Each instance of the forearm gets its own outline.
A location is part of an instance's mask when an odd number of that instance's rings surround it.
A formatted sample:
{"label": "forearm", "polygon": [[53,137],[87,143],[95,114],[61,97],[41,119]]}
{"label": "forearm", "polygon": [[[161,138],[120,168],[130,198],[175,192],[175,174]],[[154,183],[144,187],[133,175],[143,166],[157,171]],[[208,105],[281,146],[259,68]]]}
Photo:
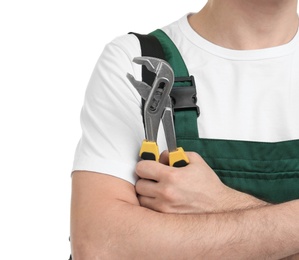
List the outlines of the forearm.
{"label": "forearm", "polygon": [[[120,256],[124,259],[202,259],[279,259],[299,252],[298,201],[278,205],[240,211],[212,214],[188,215],[163,214],[152,211],[145,208],[122,201],[107,201],[106,205],[102,204],[100,208],[95,208],[92,215],[87,214],[80,219],[82,230],[76,230],[73,238],[76,242],[76,236],[80,236],[79,240],[85,242],[79,246],[74,244],[75,249],[73,253],[75,260],[86,259],[97,259],[95,255],[102,259],[115,259]],[[82,252],[83,258],[75,256]]]}
{"label": "forearm", "polygon": [[[226,192],[222,194],[220,194],[219,199],[218,199],[220,203],[218,204],[220,205],[217,210],[211,210],[211,213],[216,213],[227,212],[244,210],[263,207],[267,206],[271,206],[272,204],[257,198],[253,196],[246,193],[240,192],[228,187],[226,187]],[[203,212],[206,213],[210,213],[208,212]]]}
{"label": "forearm", "polygon": [[298,244],[299,244],[298,234],[295,230],[296,224],[296,217],[290,213],[277,218],[283,208],[277,206],[250,211],[219,214],[197,215],[167,215],[150,211],[140,207],[123,204],[114,208],[111,212],[94,222],[86,242],[89,242],[88,253],[93,252],[102,259],[115,259],[120,256],[124,259],[228,259],[279,259],[299,252]]}

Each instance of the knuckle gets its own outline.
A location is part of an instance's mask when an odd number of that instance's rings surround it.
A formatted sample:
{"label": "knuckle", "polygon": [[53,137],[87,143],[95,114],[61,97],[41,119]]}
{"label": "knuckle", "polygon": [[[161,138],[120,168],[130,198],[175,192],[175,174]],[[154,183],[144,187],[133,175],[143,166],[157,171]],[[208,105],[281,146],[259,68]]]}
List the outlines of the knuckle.
{"label": "knuckle", "polygon": [[142,171],[148,167],[147,163],[148,164],[152,162],[152,161],[145,160],[141,160],[137,162],[135,169],[141,171]]}
{"label": "knuckle", "polygon": [[189,152],[188,151],[188,156],[195,159],[200,159],[201,158],[202,160],[202,157],[197,153],[193,151]]}
{"label": "knuckle", "polygon": [[160,175],[163,176],[163,180],[167,183],[174,184],[177,180],[181,174],[180,173],[179,168],[173,167],[168,167],[168,169],[166,173]]}
{"label": "knuckle", "polygon": [[143,196],[138,196],[139,204],[144,207],[146,207],[146,204]]}
{"label": "knuckle", "polygon": [[171,210],[168,204],[160,202],[156,204],[155,207],[156,207],[155,210],[162,213],[170,213]]}
{"label": "knuckle", "polygon": [[142,188],[142,179],[140,179],[138,180],[137,181],[135,185],[135,190],[139,195],[142,190],[141,186]]}
{"label": "knuckle", "polygon": [[169,203],[173,202],[173,201],[175,197],[175,191],[172,186],[166,185],[168,186],[164,186],[162,190],[162,195],[165,201],[169,202],[167,203],[171,202]]}
{"label": "knuckle", "polygon": [[141,161],[137,163],[135,167],[135,171],[137,175],[138,175],[138,174],[141,170],[142,169],[142,165]]}

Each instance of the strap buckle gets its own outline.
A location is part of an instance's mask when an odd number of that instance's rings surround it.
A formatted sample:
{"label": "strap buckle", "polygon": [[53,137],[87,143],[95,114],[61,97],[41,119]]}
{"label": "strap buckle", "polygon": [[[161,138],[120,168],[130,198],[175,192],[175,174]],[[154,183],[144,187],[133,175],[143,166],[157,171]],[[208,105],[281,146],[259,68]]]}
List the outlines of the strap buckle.
{"label": "strap buckle", "polygon": [[176,77],[175,79],[175,83],[173,83],[179,85],[174,87],[173,87],[171,92],[170,95],[172,102],[173,110],[176,111],[187,110],[192,109],[196,109],[197,114],[197,118],[200,114],[200,110],[198,106],[196,105],[197,101],[196,85],[195,84],[194,78],[192,75],[188,77]]}

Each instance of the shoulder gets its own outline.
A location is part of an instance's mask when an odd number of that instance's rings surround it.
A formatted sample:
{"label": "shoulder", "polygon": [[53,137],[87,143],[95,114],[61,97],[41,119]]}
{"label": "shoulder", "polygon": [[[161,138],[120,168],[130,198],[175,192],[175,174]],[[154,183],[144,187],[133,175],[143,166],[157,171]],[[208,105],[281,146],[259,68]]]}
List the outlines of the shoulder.
{"label": "shoulder", "polygon": [[141,54],[140,44],[137,38],[137,37],[132,34],[127,34],[119,36],[118,36],[106,44],[105,48],[104,49],[103,54],[111,54],[120,55],[120,53],[121,53],[131,59],[133,57],[140,56]]}

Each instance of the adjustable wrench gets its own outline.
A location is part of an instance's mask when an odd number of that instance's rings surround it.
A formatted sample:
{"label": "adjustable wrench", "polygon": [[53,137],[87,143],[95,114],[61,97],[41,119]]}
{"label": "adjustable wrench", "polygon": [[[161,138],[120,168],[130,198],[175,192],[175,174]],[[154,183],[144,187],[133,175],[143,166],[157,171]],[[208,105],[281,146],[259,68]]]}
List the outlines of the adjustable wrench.
{"label": "adjustable wrench", "polygon": [[172,69],[166,61],[157,58],[149,57],[137,57],[132,60],[138,64],[143,65],[150,71],[156,74],[155,80],[151,86],[142,81],[137,81],[129,72],[126,76],[145,101],[143,114],[145,127],[145,139],[142,144],[140,151],[140,157],[147,160],[152,160],[159,161],[159,151],[157,143],[157,138],[159,126],[162,119],[167,144],[169,152],[169,162],[170,166],[180,167],[185,166],[189,163],[189,161],[182,147],[177,148],[173,119],[172,105],[171,101],[170,94],[174,81],[174,74]]}

